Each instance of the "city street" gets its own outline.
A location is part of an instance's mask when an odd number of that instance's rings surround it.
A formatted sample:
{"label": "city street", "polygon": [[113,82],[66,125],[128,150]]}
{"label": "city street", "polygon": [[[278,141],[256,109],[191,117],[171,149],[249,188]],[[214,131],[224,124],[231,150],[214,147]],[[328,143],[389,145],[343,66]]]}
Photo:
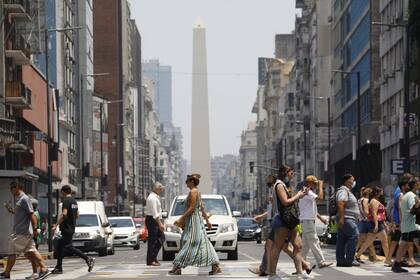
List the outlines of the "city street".
{"label": "city street", "polygon": [[[226,261],[226,254],[219,254],[221,261],[223,273],[216,276],[208,276],[208,272],[211,268],[201,268],[189,267],[183,270],[181,276],[171,276],[167,273],[171,268],[171,262],[162,262],[162,267],[149,267],[145,265],[146,247],[144,243],[139,251],[122,248],[117,249],[115,256],[97,257],[94,271],[88,274],[86,265],[79,259],[65,259],[64,266],[64,274],[60,275],[51,275],[46,279],[158,279],[164,277],[183,279],[196,279],[196,277],[214,279],[218,278],[229,279],[254,279],[257,277],[249,272],[247,268],[258,265],[260,258],[262,254],[264,245],[253,242],[239,242],[239,261]],[[390,268],[384,267],[382,263],[372,263],[368,262],[360,268],[333,267],[320,270],[316,269],[312,272],[316,279],[330,280],[341,279],[339,280],[350,279],[401,279],[420,278],[416,273],[419,268],[410,268],[410,274],[396,274],[390,271]],[[283,255],[279,263],[279,274],[285,279],[296,279],[292,274],[294,270],[293,264],[289,258]],[[21,262],[16,265],[12,275],[12,279],[23,279],[31,273],[30,265],[25,262]],[[334,247],[324,247],[327,260],[335,261],[335,251]],[[48,266],[52,268],[55,264],[55,260],[47,260]],[[308,260],[313,261],[312,256]],[[261,277],[261,279],[266,279],[266,277]]]}

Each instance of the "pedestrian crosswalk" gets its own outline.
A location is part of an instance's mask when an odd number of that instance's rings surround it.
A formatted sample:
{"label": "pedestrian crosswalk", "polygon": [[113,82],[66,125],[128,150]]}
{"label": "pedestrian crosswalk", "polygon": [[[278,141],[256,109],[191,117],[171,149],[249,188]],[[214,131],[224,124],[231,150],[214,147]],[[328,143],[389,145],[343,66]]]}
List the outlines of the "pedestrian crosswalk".
{"label": "pedestrian crosswalk", "polygon": [[[87,272],[87,267],[80,262],[66,263],[64,269],[64,274],[58,275],[50,275],[47,279],[55,280],[88,279],[156,279],[177,277],[182,279],[186,278],[193,279],[200,277],[211,279],[218,279],[241,280],[256,279],[256,275],[249,272],[248,268],[257,266],[259,262],[251,261],[222,261],[221,265],[223,273],[218,275],[212,276],[207,275],[210,268],[204,268],[188,267],[182,270],[182,276],[171,276],[167,273],[171,268],[171,263],[165,262],[159,267],[153,267],[142,264],[113,263],[96,265],[94,269],[91,273]],[[418,269],[410,269],[409,274],[396,274],[390,271],[390,268],[380,263],[373,263],[360,267],[332,267],[319,270],[318,268],[311,273],[317,279],[338,279],[342,280],[347,279],[395,279],[420,278],[416,273]],[[278,274],[284,279],[297,279],[292,274],[295,270],[292,262],[280,262],[278,265]],[[23,279],[31,273],[30,267],[26,266],[28,268],[16,269],[12,275],[12,279]],[[261,279],[266,279],[262,276]]]}

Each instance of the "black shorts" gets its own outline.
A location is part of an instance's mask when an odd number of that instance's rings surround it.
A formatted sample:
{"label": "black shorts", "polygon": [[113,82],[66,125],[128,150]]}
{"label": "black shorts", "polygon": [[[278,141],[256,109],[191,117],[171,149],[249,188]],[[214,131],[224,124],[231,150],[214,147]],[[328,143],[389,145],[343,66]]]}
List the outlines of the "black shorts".
{"label": "black shorts", "polygon": [[395,230],[391,232],[390,237],[391,237],[391,241],[395,242],[399,242],[401,238],[401,231],[399,229],[395,229]]}
{"label": "black shorts", "polygon": [[419,232],[417,231],[413,231],[409,232],[403,233],[401,235],[401,240],[404,241],[409,242],[413,242],[414,240],[414,239],[418,238]]}

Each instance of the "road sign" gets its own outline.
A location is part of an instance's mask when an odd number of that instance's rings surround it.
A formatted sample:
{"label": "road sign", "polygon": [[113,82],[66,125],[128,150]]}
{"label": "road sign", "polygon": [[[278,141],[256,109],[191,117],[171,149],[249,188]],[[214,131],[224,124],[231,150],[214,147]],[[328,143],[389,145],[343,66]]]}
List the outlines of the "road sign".
{"label": "road sign", "polygon": [[409,161],[404,159],[393,159],[395,160],[391,160],[391,174],[394,175],[401,175],[407,172],[409,165]]}

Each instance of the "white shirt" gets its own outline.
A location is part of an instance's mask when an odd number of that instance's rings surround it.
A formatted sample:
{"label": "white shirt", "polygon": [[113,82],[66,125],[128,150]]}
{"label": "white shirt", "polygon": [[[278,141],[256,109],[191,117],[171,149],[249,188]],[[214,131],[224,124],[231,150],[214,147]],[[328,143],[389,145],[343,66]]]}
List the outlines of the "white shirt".
{"label": "white shirt", "polygon": [[317,205],[316,200],[318,196],[318,195],[311,190],[309,190],[308,194],[299,200],[299,206],[300,214],[299,219],[302,220],[316,220],[317,214]]}
{"label": "white shirt", "polygon": [[151,216],[155,219],[163,217],[162,216],[162,212],[160,198],[155,192],[151,192],[147,198],[146,203],[146,215]]}

